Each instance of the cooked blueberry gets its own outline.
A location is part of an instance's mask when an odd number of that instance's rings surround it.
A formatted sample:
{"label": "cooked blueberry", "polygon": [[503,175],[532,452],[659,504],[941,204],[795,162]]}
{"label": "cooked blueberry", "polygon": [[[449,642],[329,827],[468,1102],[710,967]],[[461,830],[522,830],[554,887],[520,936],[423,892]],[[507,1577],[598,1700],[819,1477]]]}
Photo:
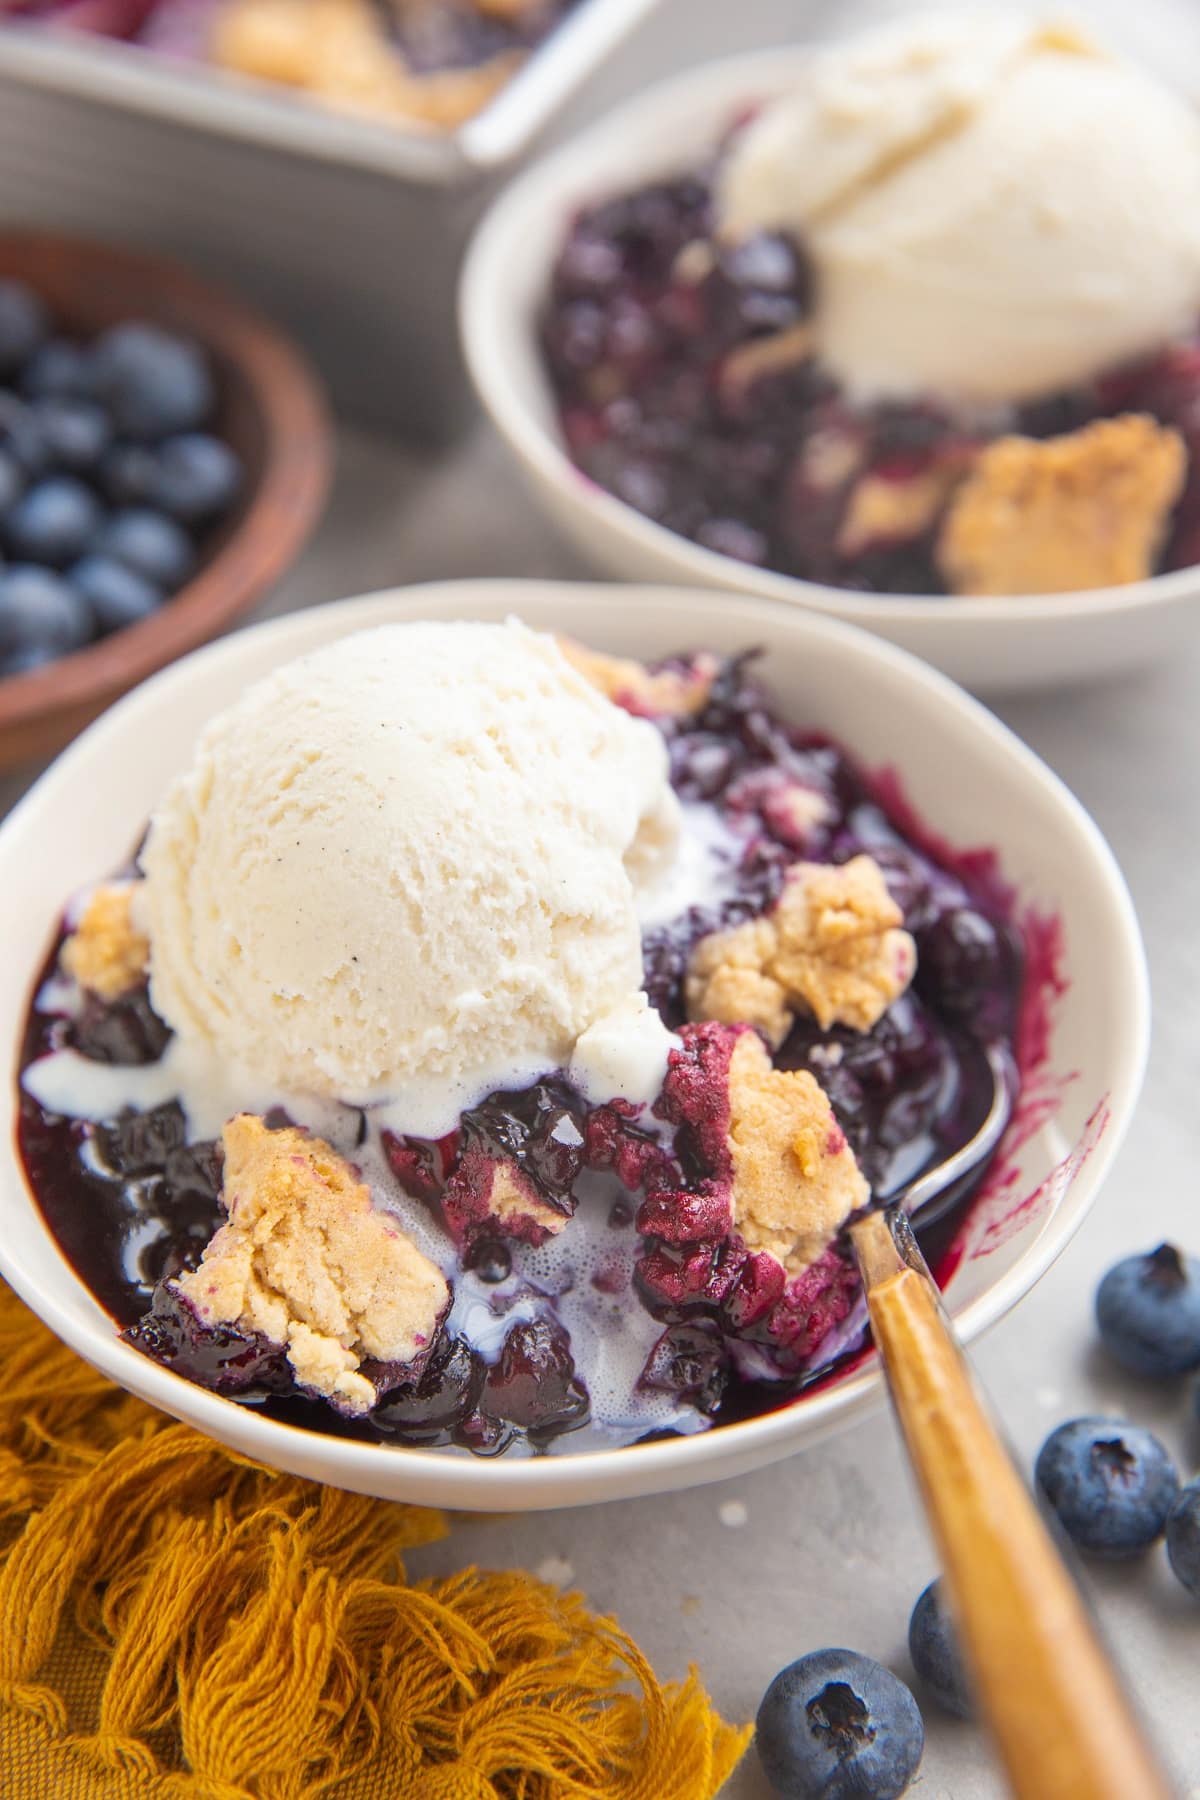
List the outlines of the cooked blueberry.
{"label": "cooked blueberry", "polygon": [[735,341],[757,335],[787,330],[798,322],[811,307],[812,273],[798,246],[782,235],[764,233],[722,250],[716,269],[704,284],[705,299],[725,341]]}
{"label": "cooked blueberry", "polygon": [[974,1706],[954,1628],[941,1602],[940,1583],[934,1581],[922,1592],[911,1614],[908,1636],[910,1657],[918,1675],[944,1709],[962,1718],[973,1717]]}
{"label": "cooked blueberry", "polygon": [[60,567],[72,562],[85,552],[102,522],[102,510],[92,491],[75,477],[53,476],[36,483],[9,510],[4,521],[4,536],[14,555],[26,561]]}
{"label": "cooked blueberry", "polygon": [[1177,1471],[1163,1445],[1149,1432],[1119,1420],[1087,1416],[1064,1424],[1048,1436],[1038,1456],[1035,1473],[1037,1485],[1072,1541],[1082,1550],[1101,1557],[1120,1558],[1139,1554],[1159,1537],[1179,1489]]}
{"label": "cooked blueberry", "polygon": [[130,322],[112,328],[98,339],[93,351],[91,375],[92,393],[109,409],[118,432],[136,439],[156,440],[176,433],[193,431],[205,423],[214,405],[214,391],[205,356],[199,347],[148,323]]}
{"label": "cooked blueberry", "polygon": [[506,1336],[499,1360],[488,1372],[482,1405],[487,1414],[528,1430],[532,1436],[563,1430],[586,1417],[589,1397],[576,1375],[567,1332],[557,1321],[543,1319],[515,1324]]}
{"label": "cooked blueberry", "polygon": [[155,504],[185,524],[194,525],[208,521],[225,511],[236,498],[242,484],[242,466],[236,454],[220,440],[203,433],[188,433],[168,440],[162,445],[157,468],[148,497]]}
{"label": "cooked blueberry", "polygon": [[139,986],[114,1002],[105,1002],[88,995],[72,1028],[72,1043],[79,1053],[90,1060],[113,1065],[141,1066],[158,1060],[171,1036],[170,1030],[152,1009],[146,986]]}
{"label": "cooked blueberry", "polygon": [[151,508],[131,507],[117,512],[106,522],[96,541],[96,550],[117,559],[138,574],[167,592],[174,592],[187,581],[195,565],[195,553],[190,537],[175,520]]}
{"label": "cooked blueberry", "polygon": [[476,1404],[483,1379],[483,1366],[463,1338],[448,1339],[434,1355],[418,1383],[392,1390],[374,1415],[374,1422],[384,1429],[418,1442],[434,1440],[461,1422]]}
{"label": "cooked blueberry", "polygon": [[1107,1350],[1122,1366],[1147,1377],[1169,1378],[1200,1367],[1200,1260],[1185,1256],[1171,1244],[1162,1244],[1149,1253],[1124,1259],[1106,1273],[1097,1291],[1095,1307],[1100,1336]]}
{"label": "cooked blueberry", "polygon": [[98,478],[101,489],[110,502],[117,506],[138,506],[150,499],[158,473],[158,456],[155,449],[143,444],[114,443],[101,459]]}
{"label": "cooked blueberry", "polygon": [[32,356],[49,332],[49,315],[42,300],[23,282],[5,279],[0,281],[0,375],[10,375]]}
{"label": "cooked blueberry", "polygon": [[97,1149],[105,1167],[120,1176],[134,1176],[156,1171],[169,1155],[184,1145],[187,1133],[186,1117],[179,1101],[171,1101],[145,1111],[127,1108],[115,1117],[95,1127],[94,1133]]}
{"label": "cooked blueberry", "polygon": [[90,360],[88,352],[80,345],[66,339],[54,339],[44,344],[22,370],[19,383],[22,394],[31,399],[88,397],[90,389]]}
{"label": "cooked blueberry", "polygon": [[202,1322],[187,1301],[167,1282],[156,1289],[152,1309],[121,1336],[124,1340],[173,1370],[219,1393],[237,1394],[252,1388],[286,1392],[292,1384],[283,1349],[255,1332],[241,1332],[236,1325],[208,1325]]}
{"label": "cooked blueberry", "polygon": [[1188,1592],[1200,1599],[1200,1481],[1182,1488],[1167,1518],[1165,1532],[1168,1557],[1172,1569]]}
{"label": "cooked blueberry", "polygon": [[783,1670],[770,1684],[757,1714],[755,1741],[763,1771],[781,1800],[896,1800],[908,1790],[923,1757],[924,1730],[920,1712],[910,1690],[891,1672],[869,1657],[843,1649],[824,1649],[807,1654]]}
{"label": "cooked blueberry", "polygon": [[24,653],[52,657],[80,648],[92,638],[93,628],[89,606],[61,577],[43,568],[18,563],[0,572],[0,654],[9,657]]}
{"label": "cooked blueberry", "polygon": [[669,1327],[651,1350],[638,1384],[649,1389],[675,1395],[682,1401],[689,1401],[702,1411],[711,1413],[716,1409],[729,1378],[729,1357],[719,1331],[705,1324],[678,1323]]}
{"label": "cooked blueberry", "polygon": [[18,462],[7,449],[0,448],[0,516],[7,512],[19,497],[25,487],[25,476]]}
{"label": "cooked blueberry", "polygon": [[87,472],[95,468],[112,438],[112,428],[106,413],[92,402],[80,399],[52,397],[33,402],[31,408],[51,458],[58,467],[75,472]]}
{"label": "cooked blueberry", "polygon": [[490,1284],[498,1284],[506,1280],[511,1272],[512,1264],[511,1251],[508,1245],[501,1240],[482,1237],[469,1247],[463,1256],[463,1266],[476,1274],[481,1281]]}
{"label": "cooked blueberry", "polygon": [[164,597],[162,589],[112,556],[96,553],[84,557],[67,571],[67,579],[89,604],[98,629],[106,633],[118,630],[149,616],[162,604]]}
{"label": "cooked blueberry", "polygon": [[919,960],[918,988],[944,1009],[970,1017],[982,990],[1000,985],[1004,950],[998,929],[985,915],[966,905],[942,912],[928,930],[921,933],[918,940]]}
{"label": "cooked blueberry", "polygon": [[737,519],[719,518],[709,519],[696,530],[696,540],[702,547],[745,563],[757,566],[766,563],[768,548],[765,534]]}

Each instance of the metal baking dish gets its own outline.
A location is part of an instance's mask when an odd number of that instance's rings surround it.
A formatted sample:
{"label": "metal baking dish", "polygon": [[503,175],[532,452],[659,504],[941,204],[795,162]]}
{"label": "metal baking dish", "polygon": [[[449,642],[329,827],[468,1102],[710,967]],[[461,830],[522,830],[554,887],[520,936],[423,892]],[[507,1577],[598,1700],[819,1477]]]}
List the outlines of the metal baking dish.
{"label": "metal baking dish", "polygon": [[188,67],[131,46],[9,23],[0,32],[0,213],[6,221],[118,239],[176,253],[205,272],[231,281],[290,328],[312,351],[343,410],[422,438],[447,438],[470,414],[470,403],[455,340],[454,289],[462,248],[480,209],[549,125],[657,4],[659,0],[583,0],[482,112],[452,133],[436,135],[330,110],[299,96],[208,69]]}

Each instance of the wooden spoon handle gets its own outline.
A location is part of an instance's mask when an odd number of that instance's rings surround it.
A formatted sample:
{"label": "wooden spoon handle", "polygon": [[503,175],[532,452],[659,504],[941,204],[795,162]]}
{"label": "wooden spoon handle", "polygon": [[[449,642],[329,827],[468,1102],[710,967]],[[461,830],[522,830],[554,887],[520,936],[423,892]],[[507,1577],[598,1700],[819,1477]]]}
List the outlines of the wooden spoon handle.
{"label": "wooden spoon handle", "polygon": [[1011,1788],[1019,1800],[1169,1800],[1172,1791],[1102,1646],[1081,1594],[990,1419],[904,1217],[873,1212],[852,1225],[852,1237],[864,1279],[875,1341],[885,1365],[891,1396],[937,1544],[953,1613],[981,1707],[1000,1751]]}

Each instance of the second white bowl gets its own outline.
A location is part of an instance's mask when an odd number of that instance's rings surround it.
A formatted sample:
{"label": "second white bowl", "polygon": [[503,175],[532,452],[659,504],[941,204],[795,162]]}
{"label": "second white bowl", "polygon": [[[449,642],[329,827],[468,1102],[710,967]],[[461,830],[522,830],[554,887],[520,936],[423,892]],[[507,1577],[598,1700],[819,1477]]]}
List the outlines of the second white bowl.
{"label": "second white bowl", "polygon": [[660,177],[700,167],[745,103],[774,95],[802,80],[810,52],[783,48],[715,63],[654,86],[539,163],[510,186],[488,214],[468,252],[460,292],[460,325],[466,357],[477,392],[549,517],[595,565],[624,578],[705,585],[807,606],[866,627],[926,659],[977,691],[1012,691],[1092,679],[1162,658],[1200,622],[1200,568],[1191,568],[1122,587],[1038,596],[962,598],[863,595],[748,566],[710,551],[656,524],[596,485],[572,464],[561,441],[553,396],[537,344],[536,321],[566,229],[580,207]]}

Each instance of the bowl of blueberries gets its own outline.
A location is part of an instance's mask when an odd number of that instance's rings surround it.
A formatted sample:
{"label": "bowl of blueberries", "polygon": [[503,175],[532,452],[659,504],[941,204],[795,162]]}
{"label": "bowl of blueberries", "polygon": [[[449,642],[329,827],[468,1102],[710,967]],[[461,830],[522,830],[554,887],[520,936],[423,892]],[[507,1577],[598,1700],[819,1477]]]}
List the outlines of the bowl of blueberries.
{"label": "bowl of blueberries", "polygon": [[317,379],[291,344],[250,310],[172,263],[122,248],[12,230],[0,234],[0,767],[49,753],[129,687],[223,629],[255,601],[295,558],[321,511],[331,470],[330,427]]}

